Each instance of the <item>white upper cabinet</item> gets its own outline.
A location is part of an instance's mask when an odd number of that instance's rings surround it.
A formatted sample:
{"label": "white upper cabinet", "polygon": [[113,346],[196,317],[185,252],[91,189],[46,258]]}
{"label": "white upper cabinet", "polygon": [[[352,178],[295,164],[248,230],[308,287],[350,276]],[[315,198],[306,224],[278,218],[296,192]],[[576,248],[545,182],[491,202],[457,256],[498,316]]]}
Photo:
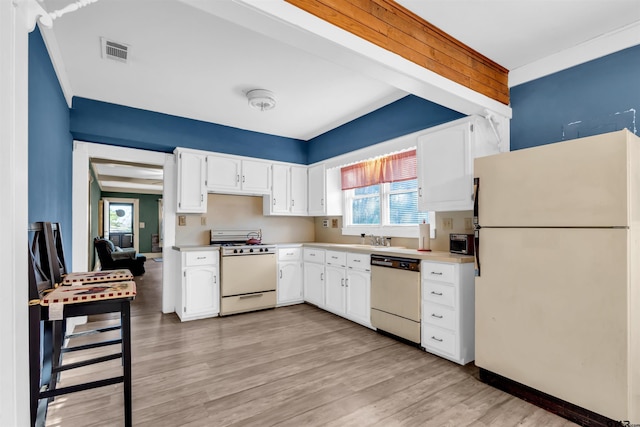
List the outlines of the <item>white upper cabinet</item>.
{"label": "white upper cabinet", "polygon": [[213,191],[239,191],[241,187],[241,160],[236,158],[226,157],[222,156],[208,155],[206,158],[207,174],[206,185],[208,190]]}
{"label": "white upper cabinet", "polygon": [[291,213],[299,215],[307,215],[307,210],[308,199],[307,190],[307,166],[291,166],[290,171],[290,209]]}
{"label": "white upper cabinet", "polygon": [[328,169],[327,171],[324,164],[319,164],[308,168],[308,212],[310,216],[338,215],[342,215],[342,194],[341,187],[340,168]]}
{"label": "white upper cabinet", "polygon": [[242,175],[241,184],[243,192],[247,192],[253,194],[269,194],[271,187],[271,168],[272,164],[270,162],[254,160],[242,160]]}
{"label": "white upper cabinet", "polygon": [[475,117],[464,119],[442,126],[428,133],[418,136],[417,149],[419,192],[418,204],[421,211],[457,211],[473,209],[473,161],[476,153],[483,155],[494,154],[499,152],[497,144],[492,140],[493,136],[483,128],[489,126],[484,119]]}
{"label": "white upper cabinet", "polygon": [[208,155],[206,158],[206,187],[208,191],[213,192],[236,194],[248,194],[252,195],[267,194],[270,192],[271,180],[271,162],[255,160],[247,160],[234,157],[219,155]]}
{"label": "white upper cabinet", "polygon": [[174,152],[177,158],[177,213],[201,213],[206,212],[207,202],[207,197],[205,189],[205,176],[206,172],[205,159],[203,155],[193,152],[176,149]]}
{"label": "white upper cabinet", "polygon": [[273,164],[271,176],[272,178],[272,185],[270,197],[264,197],[264,215],[292,215],[307,216],[307,170],[306,166],[295,166],[284,164]]}

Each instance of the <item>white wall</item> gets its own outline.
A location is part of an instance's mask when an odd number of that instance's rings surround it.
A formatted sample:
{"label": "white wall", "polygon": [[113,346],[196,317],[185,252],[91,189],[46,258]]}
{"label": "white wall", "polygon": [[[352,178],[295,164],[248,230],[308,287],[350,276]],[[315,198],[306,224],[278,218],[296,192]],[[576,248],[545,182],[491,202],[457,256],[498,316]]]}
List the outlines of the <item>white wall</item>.
{"label": "white wall", "polygon": [[29,426],[28,324],[28,276],[27,272],[28,206],[28,36],[29,29],[27,21],[23,11],[18,11],[10,1],[0,1],[0,98],[0,183],[0,201],[0,221],[5,232],[0,247],[0,269],[3,281],[3,294],[0,300],[0,395],[0,426]]}

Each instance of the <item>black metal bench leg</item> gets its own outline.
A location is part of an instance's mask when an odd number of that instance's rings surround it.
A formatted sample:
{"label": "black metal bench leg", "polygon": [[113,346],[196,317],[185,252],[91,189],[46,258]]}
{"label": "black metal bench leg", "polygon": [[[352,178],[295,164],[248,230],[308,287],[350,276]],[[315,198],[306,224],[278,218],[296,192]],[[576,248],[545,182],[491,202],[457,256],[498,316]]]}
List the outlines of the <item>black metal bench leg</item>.
{"label": "black metal bench leg", "polygon": [[123,380],[124,396],[124,407],[125,427],[132,427],[132,386],[131,363],[131,336],[130,313],[130,301],[124,301],[121,305],[121,325],[123,370],[124,382]]}

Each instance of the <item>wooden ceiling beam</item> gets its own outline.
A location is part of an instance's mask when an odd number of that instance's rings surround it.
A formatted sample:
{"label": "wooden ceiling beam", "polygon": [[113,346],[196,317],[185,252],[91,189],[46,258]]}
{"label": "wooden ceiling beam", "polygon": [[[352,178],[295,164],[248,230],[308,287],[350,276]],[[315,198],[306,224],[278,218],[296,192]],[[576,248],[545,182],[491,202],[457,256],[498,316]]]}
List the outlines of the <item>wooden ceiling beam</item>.
{"label": "wooden ceiling beam", "polygon": [[507,105],[509,104],[508,70],[452,37],[392,0],[284,0],[289,3],[374,44],[398,55],[446,78]]}

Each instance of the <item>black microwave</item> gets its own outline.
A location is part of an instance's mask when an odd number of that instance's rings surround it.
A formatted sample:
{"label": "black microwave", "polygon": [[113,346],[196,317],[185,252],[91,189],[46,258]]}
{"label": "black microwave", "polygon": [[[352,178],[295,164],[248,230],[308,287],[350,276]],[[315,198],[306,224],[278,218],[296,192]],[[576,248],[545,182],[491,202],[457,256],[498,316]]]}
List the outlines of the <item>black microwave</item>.
{"label": "black microwave", "polygon": [[450,253],[460,254],[467,255],[474,255],[474,234],[467,234],[451,233],[450,236]]}

